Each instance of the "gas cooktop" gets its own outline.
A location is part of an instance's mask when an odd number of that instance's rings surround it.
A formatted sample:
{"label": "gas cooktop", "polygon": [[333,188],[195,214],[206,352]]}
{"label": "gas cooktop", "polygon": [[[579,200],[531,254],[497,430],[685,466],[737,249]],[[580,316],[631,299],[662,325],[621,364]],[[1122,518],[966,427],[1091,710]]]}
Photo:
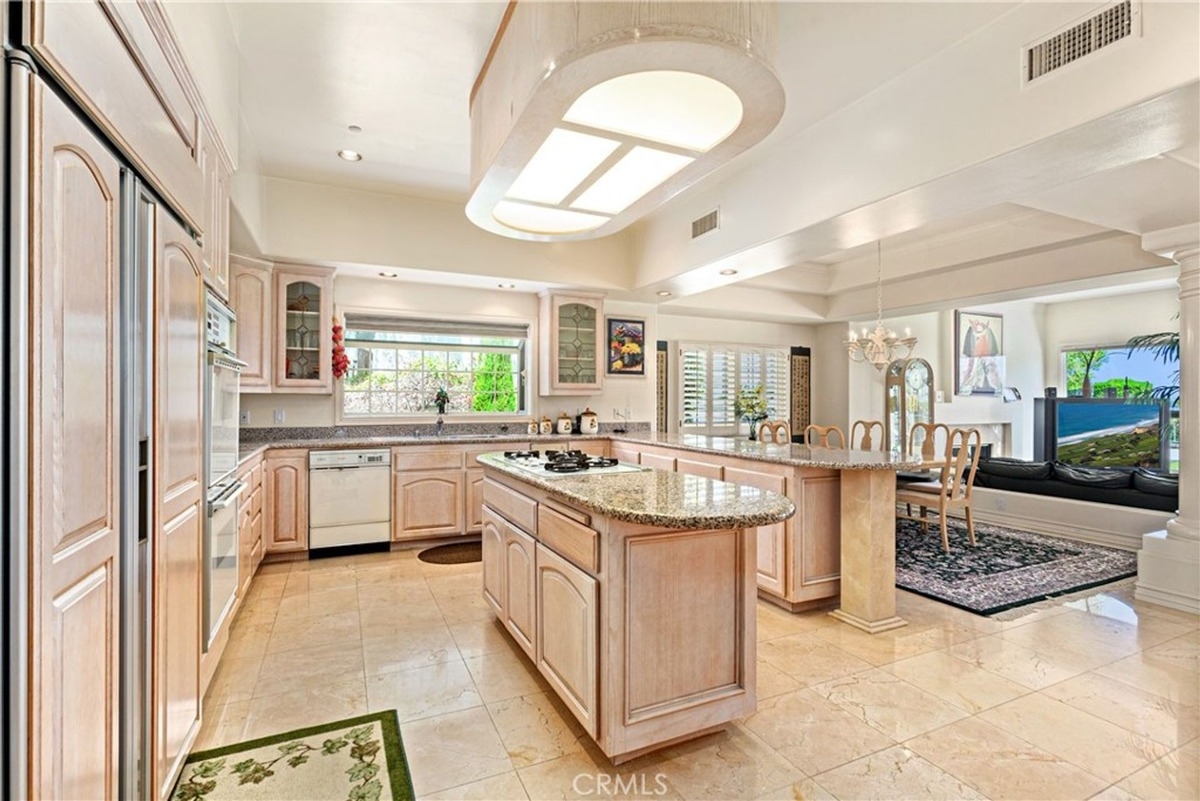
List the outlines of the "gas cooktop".
{"label": "gas cooktop", "polygon": [[585,473],[589,475],[601,475],[642,472],[647,469],[636,465],[621,463],[614,459],[592,455],[576,450],[531,450],[527,451],[504,451],[505,462],[513,466],[545,478],[554,478]]}

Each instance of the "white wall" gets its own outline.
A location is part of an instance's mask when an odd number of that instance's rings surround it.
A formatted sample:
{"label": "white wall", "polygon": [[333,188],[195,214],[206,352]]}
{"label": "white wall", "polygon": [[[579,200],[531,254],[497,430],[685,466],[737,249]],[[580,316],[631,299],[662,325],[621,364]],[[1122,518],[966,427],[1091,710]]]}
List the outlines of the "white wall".
{"label": "white wall", "polygon": [[1061,355],[1066,348],[1121,346],[1131,337],[1136,335],[1179,330],[1179,303],[1177,289],[1165,289],[1159,291],[1049,304],[1045,313],[1045,341],[1046,357],[1041,387],[1057,386],[1060,396],[1066,394]]}

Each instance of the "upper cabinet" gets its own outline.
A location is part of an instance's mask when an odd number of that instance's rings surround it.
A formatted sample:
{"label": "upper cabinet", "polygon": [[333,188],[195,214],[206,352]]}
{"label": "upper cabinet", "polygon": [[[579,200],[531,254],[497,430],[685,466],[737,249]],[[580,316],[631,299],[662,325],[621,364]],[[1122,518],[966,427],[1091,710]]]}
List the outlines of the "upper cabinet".
{"label": "upper cabinet", "polygon": [[605,354],[603,332],[603,295],[583,293],[562,294],[544,291],[540,296],[539,315],[540,344],[539,363],[539,394],[546,395],[592,394],[602,389]]}
{"label": "upper cabinet", "polygon": [[332,270],[321,268],[282,266],[275,269],[275,336],[274,385],[276,389],[291,392],[331,393],[332,389],[331,361],[332,353],[332,317],[333,313]]}
{"label": "upper cabinet", "polygon": [[198,159],[204,182],[204,200],[201,243],[201,251],[203,274],[206,284],[222,298],[228,300],[230,295],[229,238],[229,176],[231,171],[216,136],[208,125],[203,125],[201,132]]}
{"label": "upper cabinet", "polygon": [[230,259],[230,303],[237,317],[236,355],[247,364],[240,374],[240,391],[245,392],[270,392],[272,387],[273,303],[274,299],[272,284],[273,273],[271,263],[233,255]]}

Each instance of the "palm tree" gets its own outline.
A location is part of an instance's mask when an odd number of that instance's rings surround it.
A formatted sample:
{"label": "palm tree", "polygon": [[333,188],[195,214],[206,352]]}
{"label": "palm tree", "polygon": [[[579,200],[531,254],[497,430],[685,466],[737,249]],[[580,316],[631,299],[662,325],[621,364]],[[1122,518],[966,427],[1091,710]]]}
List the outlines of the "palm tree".
{"label": "palm tree", "polygon": [[[1155,359],[1161,361],[1165,364],[1178,363],[1180,354],[1179,331],[1168,331],[1131,337],[1126,344],[1130,349],[1149,350],[1154,354]],[[1172,377],[1175,383],[1171,385],[1155,387],[1151,393],[1153,397],[1166,399],[1172,408],[1178,404],[1180,390],[1179,381],[1180,372],[1177,368]]]}

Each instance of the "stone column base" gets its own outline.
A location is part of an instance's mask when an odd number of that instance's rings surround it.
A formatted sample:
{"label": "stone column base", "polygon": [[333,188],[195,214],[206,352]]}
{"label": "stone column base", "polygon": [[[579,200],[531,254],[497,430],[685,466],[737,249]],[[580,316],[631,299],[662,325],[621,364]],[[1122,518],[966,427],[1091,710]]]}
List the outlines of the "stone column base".
{"label": "stone column base", "polygon": [[1145,534],[1138,556],[1138,578],[1134,596],[1138,599],[1188,612],[1200,614],[1200,542],[1168,536],[1168,532],[1164,530]]}

